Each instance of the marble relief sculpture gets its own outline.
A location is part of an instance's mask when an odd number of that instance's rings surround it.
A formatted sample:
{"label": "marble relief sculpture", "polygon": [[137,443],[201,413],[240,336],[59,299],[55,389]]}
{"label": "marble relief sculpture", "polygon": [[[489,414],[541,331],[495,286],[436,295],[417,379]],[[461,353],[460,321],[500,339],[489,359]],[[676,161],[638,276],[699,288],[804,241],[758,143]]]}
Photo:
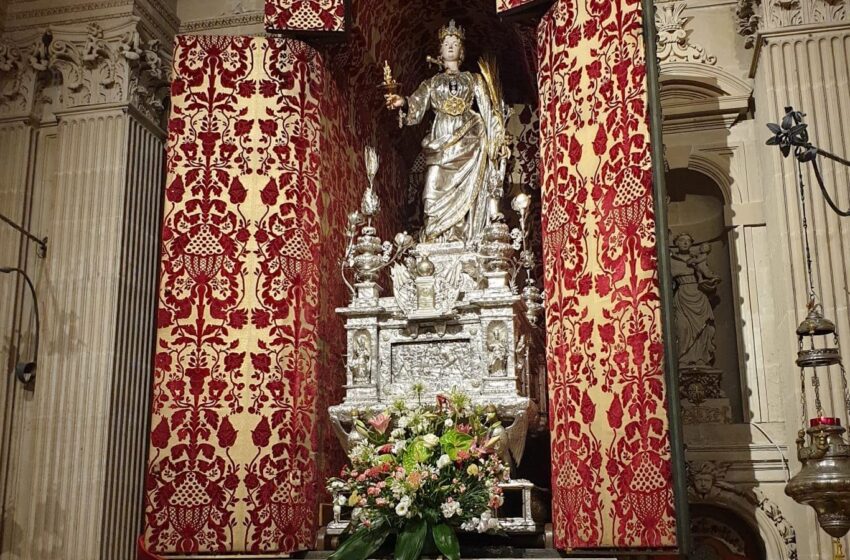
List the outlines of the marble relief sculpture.
{"label": "marble relief sculpture", "polygon": [[[547,413],[542,333],[539,327],[544,301],[533,277],[536,262],[529,240],[529,196],[520,194],[510,202],[521,227],[511,230],[500,210],[509,150],[505,136],[505,108],[494,63],[482,62],[480,75],[458,70],[463,57],[464,30],[451,22],[439,32],[442,71],[426,81],[407,99],[400,96],[388,62],[384,67],[383,79],[388,110],[406,108],[402,122],[411,125],[420,122],[428,110],[435,111],[434,123],[422,143],[429,164],[423,187],[425,221],[420,233],[399,232],[391,242],[379,239],[376,226],[381,206],[374,184],[380,158],[373,148],[367,148],[365,156],[368,183],[360,208],[349,215],[347,247],[340,270],[352,295],[349,305],[336,311],[344,318],[347,335],[347,378],[344,401],[328,409],[339,440],[347,451],[362,437],[355,428],[357,420],[387,409],[399,400],[428,399],[460,390],[475,404],[491,410],[501,423],[498,452],[507,463],[517,465],[522,458],[528,430],[545,429]],[[504,528],[535,532],[543,526],[531,516],[532,483],[512,480],[506,489],[520,493],[526,506],[522,517],[501,520]],[[391,289],[382,295],[382,284]]]}

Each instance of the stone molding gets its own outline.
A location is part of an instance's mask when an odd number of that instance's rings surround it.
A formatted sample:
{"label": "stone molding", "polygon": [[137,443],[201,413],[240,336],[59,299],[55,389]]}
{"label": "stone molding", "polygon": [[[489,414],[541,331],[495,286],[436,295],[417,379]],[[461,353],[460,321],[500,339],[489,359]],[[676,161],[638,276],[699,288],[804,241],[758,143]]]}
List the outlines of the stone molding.
{"label": "stone molding", "polygon": [[662,63],[660,69],[661,95],[664,117],[663,125],[665,133],[686,132],[719,128],[728,128],[747,118],[753,91],[753,85],[751,81],[741,79],[722,68],[704,63],[668,61]]}
{"label": "stone molding", "polygon": [[[741,515],[746,519],[755,513],[755,520],[758,525],[757,530],[765,537],[764,531],[768,523],[774,539],[764,538],[768,558],[780,558],[774,554],[780,551],[784,560],[797,560],[798,556],[795,530],[776,503],[766,497],[759,487],[746,487],[726,481],[726,474],[730,467],[730,463],[710,461],[701,462],[687,461],[689,502],[716,505],[730,509]],[[782,549],[775,551],[771,556],[771,546]]]}
{"label": "stone molding", "polygon": [[82,21],[86,23],[122,19],[135,15],[142,18],[141,28],[157,38],[171,49],[171,43],[178,30],[180,22],[175,13],[160,0],[102,0],[61,6],[15,10],[13,5],[8,9],[4,24],[4,31],[13,33],[27,30],[42,29],[48,26],[60,26],[77,24]]}
{"label": "stone molding", "polygon": [[826,24],[847,22],[847,8],[848,0],[737,0],[736,14],[738,22],[738,33],[745,38],[745,43],[748,48],[755,46],[758,34],[785,28],[815,24]]}
{"label": "stone molding", "polygon": [[21,35],[16,38],[0,37],[0,117],[37,115],[43,101],[39,93],[48,85],[58,84],[60,93],[58,106],[64,110],[119,104],[133,105],[145,116],[161,126],[164,115],[164,99],[168,93],[168,72],[170,56],[157,38],[152,38],[141,30],[140,18],[132,15],[122,23],[105,28],[96,22],[51,27],[38,34]]}
{"label": "stone molding", "polygon": [[258,25],[261,29],[263,25],[263,12],[256,11],[237,14],[233,15],[185,22],[180,28],[180,32],[185,33],[194,34],[208,31]]}
{"label": "stone molding", "polygon": [[657,55],[660,62],[682,62],[701,63],[711,65],[716,64],[716,57],[707,55],[704,47],[691,43],[689,39],[689,32],[685,30],[685,25],[691,18],[682,15],[687,6],[686,2],[665,2],[657,6],[655,17],[658,34],[658,46]]}

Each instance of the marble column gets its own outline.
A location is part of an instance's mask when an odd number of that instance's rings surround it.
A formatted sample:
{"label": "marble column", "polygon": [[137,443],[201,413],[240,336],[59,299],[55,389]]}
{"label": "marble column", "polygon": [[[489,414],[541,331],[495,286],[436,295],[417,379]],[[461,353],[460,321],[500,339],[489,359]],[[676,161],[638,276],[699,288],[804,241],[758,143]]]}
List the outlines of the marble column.
{"label": "marble column", "polygon": [[[42,325],[37,378],[31,386],[10,383],[4,404],[3,457],[8,458],[4,472],[2,558],[135,558],[135,540],[140,532],[153,349],[159,225],[164,157],[161,97],[164,91],[165,53],[134,16],[100,23],[51,26],[52,42],[43,53],[33,49],[21,35],[19,64],[45,67],[32,116],[37,128],[30,146],[17,140],[5,143],[0,122],[0,159],[11,160],[19,150],[24,167],[22,215],[33,230],[50,238],[47,259],[38,259],[29,251],[17,256],[36,284]],[[32,325],[27,319],[27,297],[19,291],[15,298],[17,325],[25,341],[31,339]]]}
{"label": "marble column", "polygon": [[[850,155],[850,79],[850,23],[847,12],[847,0],[808,0],[756,2],[743,0],[738,9],[741,31],[755,49],[750,75],[756,79],[756,108],[760,123],[779,122],[787,105],[805,111],[814,143],[837,154]],[[793,365],[796,343],[795,328],[805,315],[808,300],[796,164],[793,158],[783,159],[776,147],[761,147],[765,198],[768,227],[778,241],[770,247],[769,261],[775,273],[774,327],[768,334],[773,348],[789,350],[766,356],[783,372],[783,384],[796,390],[788,392],[784,403],[789,442],[799,427],[800,409],[798,371]],[[835,321],[839,332],[845,339],[844,361],[850,360],[850,319],[848,315],[850,271],[850,221],[840,218],[829,209],[812,173],[804,169],[808,211],[808,234],[814,258],[814,283],[826,315]],[[811,534],[812,538],[800,539],[800,558],[826,557],[832,552],[828,535],[815,529],[814,514],[808,508],[794,512],[799,535]],[[850,205],[850,170],[821,159],[825,180],[838,204],[846,209]],[[831,384],[825,381],[821,390],[826,414],[844,417],[843,392],[837,371],[830,371]],[[793,470],[797,470],[796,458],[792,456]],[[764,128],[764,139],[771,134]]]}

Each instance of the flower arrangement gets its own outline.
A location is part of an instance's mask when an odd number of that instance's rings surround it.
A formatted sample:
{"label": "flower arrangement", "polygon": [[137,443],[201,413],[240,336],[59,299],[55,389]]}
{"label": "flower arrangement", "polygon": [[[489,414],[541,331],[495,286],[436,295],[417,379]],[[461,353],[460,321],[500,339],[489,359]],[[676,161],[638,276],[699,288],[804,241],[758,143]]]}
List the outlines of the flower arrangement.
{"label": "flower arrangement", "polygon": [[414,560],[419,558],[428,540],[449,560],[457,560],[460,556],[457,529],[495,533],[500,527],[492,512],[504,502],[500,483],[509,478],[508,469],[495,452],[495,447],[504,431],[496,418],[495,409],[473,406],[466,395],[458,393],[438,397],[435,405],[421,405],[422,386],[414,387],[420,398],[416,407],[409,407],[405,401],[398,401],[385,411],[360,415],[354,421],[358,439],[349,453],[351,465],[344,468],[340,477],[328,480],[328,488],[333,496],[335,513],[340,514],[343,508],[351,508],[350,535],[332,556],[330,560],[363,560],[375,552],[392,533],[397,534],[394,557],[398,560]]}

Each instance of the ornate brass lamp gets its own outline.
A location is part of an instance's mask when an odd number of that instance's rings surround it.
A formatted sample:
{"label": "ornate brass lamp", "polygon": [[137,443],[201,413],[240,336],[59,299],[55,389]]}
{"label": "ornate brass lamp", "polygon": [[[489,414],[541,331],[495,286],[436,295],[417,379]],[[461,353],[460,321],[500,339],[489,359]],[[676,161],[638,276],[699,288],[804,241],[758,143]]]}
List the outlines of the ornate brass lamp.
{"label": "ornate brass lamp", "polygon": [[[850,445],[845,428],[841,424],[841,417],[850,418],[850,392],[845,369],[842,362],[838,335],[834,323],[825,317],[815,291],[812,270],[812,255],[808,238],[806,194],[801,165],[807,163],[812,166],[820,189],[828,204],[839,216],[850,217],[850,211],[839,208],[826,190],[816,157],[822,156],[845,165],[850,165],[848,161],[814,146],[809,141],[807,125],[802,121],[804,114],[789,107],[781,123],[767,125],[774,136],[767,141],[768,145],[777,145],[786,157],[793,153],[796,160],[809,300],[807,316],[797,329],[798,351],[796,363],[800,369],[802,425],[797,438],[798,457],[803,467],[786,485],[785,493],[799,503],[811,506],[816,512],[819,525],[833,538],[835,559],[845,559],[840,539],[850,531]],[[829,383],[834,375],[840,375],[843,391],[842,405],[833,408],[831,416],[825,411],[820,392],[822,375]],[[810,379],[813,411],[810,406],[807,388]],[[808,417],[814,411],[814,418]]]}
{"label": "ornate brass lamp", "polygon": [[[841,360],[838,337],[833,323],[824,317],[820,306],[814,299],[810,302],[808,317],[797,327],[798,343],[798,356],[796,363],[800,367],[801,403],[803,414],[803,425],[797,439],[798,458],[802,464],[800,472],[791,479],[785,489],[786,493],[796,501],[815,508],[819,525],[834,539],[841,539],[850,529],[850,445],[845,437],[846,431],[839,418],[826,415],[820,395],[821,371],[830,374],[828,368],[835,368],[841,375],[844,391],[844,412],[850,411],[850,395],[848,391],[846,372]],[[809,406],[806,389],[807,379],[811,380],[815,417],[807,420]]]}

